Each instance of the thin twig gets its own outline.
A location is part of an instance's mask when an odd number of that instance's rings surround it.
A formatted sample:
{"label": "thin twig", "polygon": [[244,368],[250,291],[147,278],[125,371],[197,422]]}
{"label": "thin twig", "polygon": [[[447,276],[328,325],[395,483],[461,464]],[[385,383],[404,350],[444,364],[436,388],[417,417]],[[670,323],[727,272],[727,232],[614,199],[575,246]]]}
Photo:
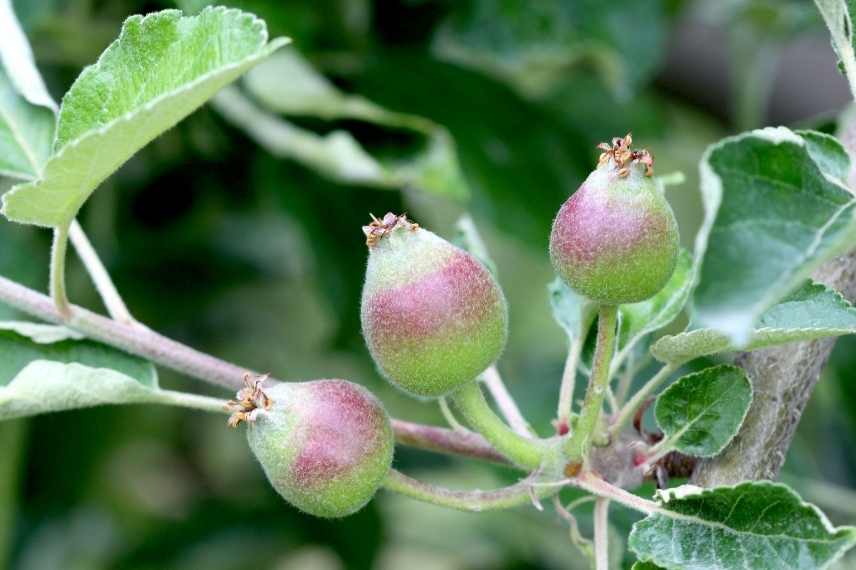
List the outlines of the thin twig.
{"label": "thin twig", "polygon": [[114,320],[124,323],[134,323],[135,321],[125,304],[97,253],[77,220],[73,220],[69,229],[68,236],[102,300],[108,313]]}
{"label": "thin twig", "polygon": [[594,515],[594,540],[595,566],[596,570],[609,570],[608,541],[608,513],[610,500],[600,497],[595,500]]}
{"label": "thin twig", "polygon": [[[147,328],[117,322],[74,305],[69,306],[70,317],[67,321],[59,312],[51,298],[0,276],[0,301],[41,320],[70,327],[97,341],[200,380],[234,390],[241,389],[244,374],[252,371],[201,352],[159,334]],[[397,420],[393,420],[393,426],[399,443],[432,451],[460,455],[497,462],[505,462],[504,458],[481,437],[470,432],[460,433],[445,429]]]}
{"label": "thin twig", "polygon": [[522,414],[516,402],[508,391],[495,365],[491,365],[482,375],[482,380],[490,393],[500,412],[513,430],[520,435],[527,437],[535,436],[535,434]]}

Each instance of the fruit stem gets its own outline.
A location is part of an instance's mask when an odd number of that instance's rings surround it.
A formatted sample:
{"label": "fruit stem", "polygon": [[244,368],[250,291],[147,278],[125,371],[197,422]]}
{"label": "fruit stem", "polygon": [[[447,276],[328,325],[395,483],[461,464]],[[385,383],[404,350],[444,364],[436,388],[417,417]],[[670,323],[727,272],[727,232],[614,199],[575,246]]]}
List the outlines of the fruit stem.
{"label": "fruit stem", "polygon": [[471,512],[477,512],[506,509],[530,504],[540,499],[557,493],[560,489],[548,487],[533,487],[534,478],[530,477],[514,485],[495,490],[483,491],[458,491],[420,481],[403,474],[395,469],[391,469],[384,483],[386,489],[413,499],[444,507]]}
{"label": "fruit stem", "polygon": [[532,437],[536,435],[522,414],[516,402],[507,389],[495,365],[491,365],[482,375],[481,378],[487,388],[505,420],[514,431],[520,435],[526,437]]}
{"label": "fruit stem", "polygon": [[601,305],[599,309],[597,339],[591,374],[587,391],[581,412],[574,431],[563,447],[569,461],[585,461],[591,448],[593,435],[596,429],[606,395],[610,374],[610,365],[615,346],[616,329],[618,305]]}
{"label": "fruit stem", "polygon": [[541,465],[544,453],[542,441],[521,436],[509,428],[494,412],[485,399],[478,382],[471,382],[452,394],[452,401],[461,413],[468,424],[476,431],[484,436],[495,448],[512,462],[523,468],[530,470],[536,469]]}
{"label": "fruit stem", "polygon": [[676,364],[666,364],[643,386],[634,395],[623,407],[619,412],[617,418],[610,429],[610,434],[613,438],[619,435],[626,425],[630,422],[636,411],[647,399],[680,365]]}

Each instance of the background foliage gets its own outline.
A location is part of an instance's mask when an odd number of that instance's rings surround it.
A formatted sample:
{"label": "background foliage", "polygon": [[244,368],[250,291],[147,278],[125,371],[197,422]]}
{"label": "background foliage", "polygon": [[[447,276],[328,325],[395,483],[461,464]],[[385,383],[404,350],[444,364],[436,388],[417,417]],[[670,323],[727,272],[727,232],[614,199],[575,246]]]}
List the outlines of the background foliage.
{"label": "background foliage", "polygon": [[[546,284],[553,278],[545,248],[552,215],[594,165],[596,143],[629,131],[655,154],[657,173],[684,171],[686,183],[668,188],[687,247],[701,218],[697,165],[704,148],[726,134],[766,124],[827,125],[848,96],[812,3],[765,0],[600,2],[576,0],[537,3],[427,0],[238,0],[226,3],[255,12],[268,22],[272,36],[292,36],[295,45],[256,70],[243,82],[146,147],[94,194],[80,217],[135,315],[153,328],[214,354],[292,379],[342,377],[361,382],[380,395],[395,416],[440,424],[436,408],[407,400],[378,378],[359,334],[358,306],[366,253],[360,229],[371,213],[406,210],[419,222],[449,237],[459,215],[468,210],[486,239],[511,308],[511,343],[500,365],[511,390],[540,431],[547,434],[565,352],[565,335],[551,319]],[[18,568],[571,568],[584,567],[561,521],[545,522],[526,510],[470,517],[383,494],[359,515],[335,523],[301,516],[275,496],[239,435],[224,428],[222,418],[158,407],[95,408],[0,425],[0,564]],[[803,420],[782,477],[842,525],[856,520],[856,457],[849,446],[856,426],[855,339],[843,338]],[[69,0],[14,1],[52,94],[64,93],[84,65],[94,62],[128,15],[174,6],[168,2]],[[44,289],[48,233],[0,221],[0,274]],[[498,469],[401,449],[396,465],[451,485],[491,487],[514,476]],[[72,263],[69,295],[78,303],[101,309],[83,271]],[[616,508],[616,545],[626,535],[633,516]],[[181,389],[189,382],[163,370],[160,384]],[[186,0],[179,7],[194,12],[206,2]],[[341,156],[360,169],[335,170]]]}

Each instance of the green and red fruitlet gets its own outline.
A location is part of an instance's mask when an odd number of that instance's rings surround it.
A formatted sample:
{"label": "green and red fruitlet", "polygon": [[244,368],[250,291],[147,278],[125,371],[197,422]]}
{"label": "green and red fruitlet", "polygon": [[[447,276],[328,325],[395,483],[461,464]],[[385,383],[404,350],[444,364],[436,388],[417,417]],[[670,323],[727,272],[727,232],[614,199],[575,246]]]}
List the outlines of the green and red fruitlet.
{"label": "green and red fruitlet", "polygon": [[425,397],[441,397],[472,381],[498,358],[504,348],[507,336],[507,307],[505,298],[493,275],[472,255],[402,217],[389,213],[364,228],[369,248],[369,256],[361,308],[362,329],[369,349],[382,373],[389,381],[409,394]]}
{"label": "green and red fruitlet", "polygon": [[598,166],[560,209],[553,224],[550,242],[550,254],[555,269],[573,290],[599,303],[613,305],[642,301],[654,295],[665,285],[674,271],[679,247],[678,225],[671,208],[652,177],[652,160],[648,151],[632,151],[630,134],[623,138],[614,138],[612,147],[602,143],[599,148],[604,150]]}
{"label": "green and red fruitlet", "polygon": [[273,487],[288,502],[303,512],[325,518],[343,517],[358,511],[374,496],[390,469],[394,450],[394,440],[390,420],[380,401],[362,386],[343,380],[318,380],[299,383],[280,383],[264,392],[259,381],[251,383],[239,393],[238,401],[230,403],[238,409],[233,415],[232,426],[246,420],[248,442]]}

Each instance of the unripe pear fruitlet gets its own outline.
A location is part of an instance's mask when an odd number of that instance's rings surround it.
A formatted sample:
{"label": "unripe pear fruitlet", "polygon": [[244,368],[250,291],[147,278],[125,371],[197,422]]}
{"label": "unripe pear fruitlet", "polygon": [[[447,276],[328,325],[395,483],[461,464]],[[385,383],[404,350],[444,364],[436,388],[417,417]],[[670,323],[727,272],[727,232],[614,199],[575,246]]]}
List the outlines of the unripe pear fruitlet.
{"label": "unripe pear fruitlet", "polygon": [[411,395],[423,397],[441,397],[474,380],[500,356],[507,339],[507,307],[505,298],[494,276],[471,254],[400,216],[390,213],[365,228],[369,253],[361,310],[362,329],[370,353],[384,376],[393,384]]}
{"label": "unripe pear fruitlet", "polygon": [[615,138],[611,147],[604,143],[598,146],[604,151],[598,166],[571,197],[562,205],[554,221],[550,241],[550,255],[555,270],[570,287],[585,297],[602,304],[613,305],[638,302],[651,297],[664,287],[674,271],[679,249],[678,225],[672,210],[652,176],[653,159],[647,151],[630,150],[631,138],[629,134],[624,138]]}
{"label": "unripe pear fruitlet", "polygon": [[344,380],[319,380],[299,383],[281,383],[263,392],[258,383],[250,385],[239,393],[239,401],[229,403],[244,410],[233,415],[232,425],[245,420],[249,425],[247,432],[249,445],[275,490],[289,503],[304,512],[318,517],[337,518],[352,514],[369,502],[383,482],[391,466],[394,449],[394,438],[389,417],[379,400],[363,387]]}

